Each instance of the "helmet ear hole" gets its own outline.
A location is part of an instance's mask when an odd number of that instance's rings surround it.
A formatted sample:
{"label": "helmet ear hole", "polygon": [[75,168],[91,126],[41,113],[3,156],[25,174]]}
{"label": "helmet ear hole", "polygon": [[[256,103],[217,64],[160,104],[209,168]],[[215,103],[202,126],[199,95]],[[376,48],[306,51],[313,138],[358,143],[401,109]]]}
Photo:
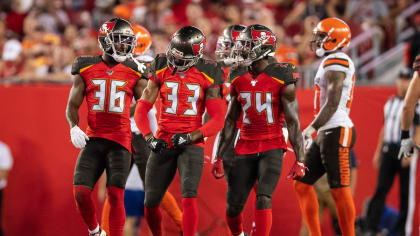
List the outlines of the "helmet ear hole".
{"label": "helmet ear hole", "polygon": [[336,43],[336,39],[333,39],[332,42],[335,43]]}

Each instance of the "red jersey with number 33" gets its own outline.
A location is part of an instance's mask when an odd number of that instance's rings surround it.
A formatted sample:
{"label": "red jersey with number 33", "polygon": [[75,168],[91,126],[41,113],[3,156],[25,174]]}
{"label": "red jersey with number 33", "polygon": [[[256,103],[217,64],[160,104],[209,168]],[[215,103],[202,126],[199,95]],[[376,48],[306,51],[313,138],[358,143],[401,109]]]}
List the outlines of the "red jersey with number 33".
{"label": "red jersey with number 33", "polygon": [[131,152],[131,141],[132,137],[130,119],[130,107],[133,95],[133,90],[137,82],[141,78],[146,78],[137,70],[137,64],[130,60],[116,65],[112,67],[107,66],[102,60],[100,56],[95,57],[78,57],[74,63],[72,69],[72,74],[80,74],[84,81],[85,85],[85,93],[88,110],[88,126],[86,132],[89,137],[97,137],[111,140],[120,144]]}
{"label": "red jersey with number 33", "polygon": [[277,148],[286,148],[286,143],[282,131],[282,125],[284,121],[284,115],[280,99],[281,99],[282,92],[286,85],[295,83],[297,75],[294,66],[288,63],[272,63],[265,68],[265,70],[254,79],[248,71],[244,68],[238,68],[231,72],[231,94],[237,98],[241,105],[242,109],[242,123],[240,127],[240,138],[235,149],[235,153],[240,154],[249,154],[261,152]]}
{"label": "red jersey with number 33", "polygon": [[[157,138],[165,140],[169,144],[171,144],[171,137],[176,133],[189,133],[194,131],[202,126],[202,116],[205,110],[205,97],[207,89],[214,86],[220,86],[223,82],[223,72],[220,65],[214,62],[200,59],[196,65],[192,67],[184,73],[178,72],[173,74],[173,71],[167,67],[167,60],[165,55],[158,55],[151,64],[151,75],[150,79],[160,86],[159,98],[161,102],[160,110],[158,120],[158,129],[156,135]],[[204,141],[200,140],[197,144],[202,145]]]}

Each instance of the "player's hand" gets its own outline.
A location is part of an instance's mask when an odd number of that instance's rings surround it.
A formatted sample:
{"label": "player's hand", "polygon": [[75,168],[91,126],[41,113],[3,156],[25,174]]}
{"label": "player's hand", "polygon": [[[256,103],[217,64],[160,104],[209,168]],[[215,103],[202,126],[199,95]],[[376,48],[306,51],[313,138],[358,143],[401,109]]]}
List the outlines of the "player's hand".
{"label": "player's hand", "polygon": [[151,136],[147,141],[148,146],[152,151],[156,153],[160,153],[163,149],[166,149],[168,145],[165,141],[161,139],[157,139],[153,136]]}
{"label": "player's hand", "polygon": [[80,149],[84,148],[86,144],[86,140],[89,140],[89,137],[76,125],[70,129],[71,140],[73,144],[75,147]]}
{"label": "player's hand", "polygon": [[216,158],[214,164],[213,162],[212,172],[213,176],[217,179],[219,179],[223,177],[224,176],[223,159],[221,158]]}
{"label": "player's hand", "polygon": [[178,133],[173,135],[171,140],[173,144],[174,147],[179,148],[185,147],[187,145],[191,143],[191,138],[190,134]]}
{"label": "player's hand", "polygon": [[407,158],[413,155],[414,151],[414,147],[416,147],[416,145],[413,139],[411,138],[401,139],[401,145],[398,156],[398,159],[405,158]]}
{"label": "player's hand", "polygon": [[307,167],[305,167],[304,163],[299,161],[295,161],[295,162],[289,173],[287,177],[288,180],[297,180],[303,178],[307,169]]}

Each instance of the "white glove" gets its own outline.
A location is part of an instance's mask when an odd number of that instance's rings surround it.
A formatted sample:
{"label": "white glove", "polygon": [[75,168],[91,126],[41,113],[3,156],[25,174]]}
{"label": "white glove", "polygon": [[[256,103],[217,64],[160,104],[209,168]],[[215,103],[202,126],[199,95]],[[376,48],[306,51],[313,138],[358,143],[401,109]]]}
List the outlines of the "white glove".
{"label": "white glove", "polygon": [[282,130],[283,135],[285,139],[286,145],[288,142],[288,131],[287,127],[283,127]]}
{"label": "white glove", "polygon": [[311,125],[306,128],[305,129],[302,133],[304,140],[305,151],[307,151],[312,143],[312,135],[315,131],[316,133],[316,129]]}
{"label": "white glove", "polygon": [[401,159],[402,157],[406,158],[410,157],[413,153],[414,151],[414,147],[416,147],[416,145],[413,139],[411,138],[401,139],[401,145],[398,156],[398,159]]}
{"label": "white glove", "polygon": [[86,144],[86,140],[89,140],[89,138],[77,125],[70,129],[71,140],[73,144],[75,147],[80,149],[84,148]]}

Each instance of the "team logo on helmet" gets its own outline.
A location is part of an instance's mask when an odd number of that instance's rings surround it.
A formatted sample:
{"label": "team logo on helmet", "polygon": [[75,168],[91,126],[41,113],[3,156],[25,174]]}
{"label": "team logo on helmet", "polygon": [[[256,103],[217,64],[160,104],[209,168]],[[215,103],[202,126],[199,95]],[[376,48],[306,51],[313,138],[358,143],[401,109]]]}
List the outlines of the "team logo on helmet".
{"label": "team logo on helmet", "polygon": [[107,22],[102,25],[99,32],[101,36],[107,35],[107,34],[111,33],[112,30],[115,24],[115,20],[114,22]]}
{"label": "team logo on helmet", "polygon": [[198,44],[192,44],[193,51],[195,56],[196,56],[203,53],[205,40],[202,41]]}
{"label": "team logo on helmet", "polygon": [[235,41],[238,36],[239,36],[241,32],[239,31],[232,30],[231,32],[232,40]]}
{"label": "team logo on helmet", "polygon": [[252,35],[253,39],[257,39],[258,40],[263,44],[274,44],[276,39],[274,35],[270,32],[266,31],[260,31],[252,29]]}

